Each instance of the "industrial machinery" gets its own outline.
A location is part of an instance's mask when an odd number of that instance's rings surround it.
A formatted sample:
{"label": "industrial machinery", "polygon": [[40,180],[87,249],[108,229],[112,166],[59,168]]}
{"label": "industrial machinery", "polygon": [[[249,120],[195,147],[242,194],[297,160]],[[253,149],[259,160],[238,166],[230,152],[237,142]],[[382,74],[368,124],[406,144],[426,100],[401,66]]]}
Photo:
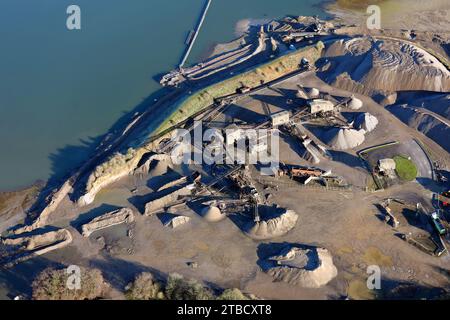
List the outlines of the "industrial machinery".
{"label": "industrial machinery", "polygon": [[441,235],[445,235],[447,232],[446,228],[443,225],[440,219],[438,210],[437,212],[433,212],[431,215],[432,224],[440,236]]}
{"label": "industrial machinery", "polygon": [[446,209],[450,210],[450,190],[445,192],[444,192],[439,195],[438,198],[439,201],[441,206],[445,209]]}

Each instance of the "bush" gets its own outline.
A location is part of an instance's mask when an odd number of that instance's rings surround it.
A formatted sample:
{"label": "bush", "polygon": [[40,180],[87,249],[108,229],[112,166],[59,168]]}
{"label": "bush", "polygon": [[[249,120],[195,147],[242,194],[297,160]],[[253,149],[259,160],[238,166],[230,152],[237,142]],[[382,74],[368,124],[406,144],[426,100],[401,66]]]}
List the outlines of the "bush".
{"label": "bush", "polygon": [[129,300],[157,300],[164,299],[164,295],[161,284],[154,279],[152,273],[144,272],[137,276],[135,280],[126,287],[125,297]]}
{"label": "bush", "polygon": [[239,289],[235,288],[233,289],[226,289],[221,295],[217,297],[217,300],[250,300],[249,298],[242,293]]}
{"label": "bush", "polygon": [[67,273],[67,269],[60,269],[58,270],[49,268],[41,272],[32,283],[32,296],[34,300],[92,300],[101,297],[105,288],[105,281],[100,271],[96,269],[81,268],[81,274],[80,289],[70,289],[68,285],[68,280],[71,275]]}
{"label": "bush", "polygon": [[214,297],[212,293],[206,288],[195,280],[185,280],[182,275],[176,274],[171,274],[168,278],[166,287],[165,291],[167,299],[174,300],[212,300]]}

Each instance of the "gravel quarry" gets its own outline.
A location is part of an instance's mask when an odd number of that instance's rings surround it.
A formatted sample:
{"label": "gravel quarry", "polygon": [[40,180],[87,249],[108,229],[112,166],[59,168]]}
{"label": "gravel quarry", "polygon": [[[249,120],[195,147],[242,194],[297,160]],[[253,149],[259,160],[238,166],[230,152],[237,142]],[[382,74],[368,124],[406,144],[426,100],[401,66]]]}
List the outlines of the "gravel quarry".
{"label": "gravel quarry", "polygon": [[[434,195],[447,186],[436,179],[435,170],[450,171],[449,119],[450,111],[450,72],[442,61],[442,51],[429,50],[427,45],[437,45],[428,34],[417,32],[417,40],[403,30],[389,30],[384,33],[338,24],[334,33],[300,40],[297,50],[279,52],[280,48],[289,47],[282,41],[283,30],[301,25],[307,18],[289,18],[279,21],[280,31],[267,31],[265,48],[273,57],[252,67],[251,59],[239,62],[253,47],[241,47],[238,39],[233,44],[237,57],[227,50],[227,45],[217,47],[202,71],[200,64],[190,71],[196,88],[184,83],[170,90],[190,90],[183,99],[160,104],[168,111],[174,101],[181,106],[212,102],[202,110],[177,109],[164,126],[168,128],[149,137],[140,132],[152,121],[139,124],[134,134],[91,164],[42,196],[15,194],[0,207],[1,237],[0,258],[6,247],[11,264],[8,272],[31,282],[31,276],[23,270],[24,266],[40,270],[46,266],[75,264],[99,269],[113,288],[105,297],[123,299],[125,286],[143,271],[163,278],[173,272],[215,288],[236,288],[264,299],[379,299],[401,285],[449,288],[449,283],[442,270],[448,271],[448,256],[429,256],[395,234],[396,230],[387,228],[377,205],[387,198],[396,198],[422,204],[427,215],[435,209]],[[202,119],[205,128],[220,130],[233,126],[239,129],[265,129],[271,138],[279,134],[279,165],[267,176],[262,163],[175,163],[174,158],[186,145],[171,139],[177,129],[187,129],[193,137],[193,123]],[[393,184],[377,186],[375,173],[381,159],[407,158],[417,169],[417,175],[408,181],[395,180]],[[374,264],[381,267],[385,289],[375,293],[366,290],[367,267]],[[0,287],[11,296],[30,293],[15,285],[15,278],[6,276]],[[221,69],[229,58],[232,65],[223,79],[217,78],[222,71],[212,70],[217,63]],[[206,141],[192,142],[187,145],[197,152],[207,145]],[[320,53],[319,57],[305,65],[302,54]],[[251,146],[228,143],[234,149],[251,153]],[[255,149],[262,153],[272,148],[261,142]],[[211,86],[207,94],[198,94],[193,88],[203,89],[205,85]],[[281,76],[265,84],[267,73]],[[26,266],[16,255],[26,255]],[[38,206],[31,206],[33,197],[40,201]],[[224,139],[216,143],[222,145],[229,142]],[[265,41],[260,33],[257,41]]]}

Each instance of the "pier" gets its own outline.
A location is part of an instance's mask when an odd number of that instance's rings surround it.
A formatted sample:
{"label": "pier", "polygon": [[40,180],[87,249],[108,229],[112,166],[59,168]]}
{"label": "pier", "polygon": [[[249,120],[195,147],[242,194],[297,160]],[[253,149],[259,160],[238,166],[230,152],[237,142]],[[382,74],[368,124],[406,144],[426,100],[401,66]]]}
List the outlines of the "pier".
{"label": "pier", "polygon": [[197,26],[195,30],[190,32],[186,42],[187,46],[186,50],[183,55],[181,61],[178,68],[182,69],[187,60],[195,42],[206,17],[207,13],[212,2],[212,0],[207,0],[207,2],[204,8],[203,9],[200,19]]}

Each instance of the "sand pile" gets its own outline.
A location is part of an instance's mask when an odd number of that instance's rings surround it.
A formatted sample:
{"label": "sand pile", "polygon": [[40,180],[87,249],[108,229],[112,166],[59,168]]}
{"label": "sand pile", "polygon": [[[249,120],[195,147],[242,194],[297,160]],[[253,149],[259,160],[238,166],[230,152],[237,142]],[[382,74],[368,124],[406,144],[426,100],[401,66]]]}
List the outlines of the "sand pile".
{"label": "sand pile", "polygon": [[178,200],[179,196],[185,196],[190,195],[194,187],[194,183],[189,185],[182,186],[175,190],[171,191],[171,192],[153,200],[146,203],[145,208],[145,215],[150,216],[166,207],[170,204]]}
{"label": "sand pile", "polygon": [[294,245],[288,245],[282,249],[278,255],[268,258],[267,265],[265,271],[273,277],[275,281],[282,281],[290,284],[308,288],[319,288],[325,285],[337,276],[337,270],[335,266],[331,255],[328,250],[321,248],[292,246]]}
{"label": "sand pile", "polygon": [[153,176],[159,176],[163,175],[168,172],[168,170],[172,168],[172,164],[171,157],[165,154],[159,154],[151,153],[144,155],[134,172],[136,174],[146,175],[149,174]]}
{"label": "sand pile", "polygon": [[324,140],[332,149],[339,150],[345,150],[352,149],[360,145],[365,141],[365,130],[359,130],[343,128],[333,128],[324,133]]}
{"label": "sand pile", "polygon": [[190,221],[190,217],[181,215],[177,215],[173,217],[169,220],[169,221],[165,223],[165,226],[173,229],[177,228],[182,225]]}
{"label": "sand pile", "polygon": [[245,229],[248,236],[254,239],[258,240],[262,240],[269,239],[281,236],[285,234],[295,227],[298,219],[298,216],[295,211],[289,210],[285,210],[284,212],[277,216],[267,219],[263,219],[258,222],[251,222]]}
{"label": "sand pile", "polygon": [[346,90],[368,94],[373,94],[379,91],[386,91],[390,92],[412,90],[420,90],[444,92],[450,91],[450,73],[439,60],[424,50],[408,42],[399,40],[383,40],[371,41],[367,38],[363,37],[344,41],[337,41],[328,48],[324,56],[332,66],[318,75],[327,82]]}
{"label": "sand pile", "polygon": [[320,93],[320,91],[316,88],[308,88],[307,90],[306,88],[306,93],[307,93],[310,99],[316,98],[319,97]]}
{"label": "sand pile", "polygon": [[363,107],[363,102],[359,99],[353,96],[347,106],[349,109],[354,110],[358,110]]}
{"label": "sand pile", "polygon": [[51,231],[46,233],[16,238],[5,239],[1,240],[0,245],[4,245],[7,251],[8,251],[2,259],[5,266],[11,266],[15,264],[29,259],[33,257],[42,255],[55,250],[65,247],[71,243],[73,239],[71,233],[66,229],[60,229],[55,231]]}
{"label": "sand pile", "polygon": [[171,163],[170,158],[167,159],[153,160],[149,166],[149,172],[148,170],[149,175],[154,176],[160,176],[166,174],[172,167]]}
{"label": "sand pile", "polygon": [[82,226],[82,234],[84,237],[88,237],[94,232],[107,228],[120,224],[125,223],[132,223],[134,220],[134,215],[132,210],[128,208],[118,209],[107,213],[95,218]]}
{"label": "sand pile", "polygon": [[308,100],[309,98],[307,94],[306,94],[304,90],[301,90],[299,89],[296,94],[296,97],[300,99],[303,99]]}
{"label": "sand pile", "polygon": [[223,214],[219,208],[215,206],[208,206],[210,207],[206,207],[203,209],[201,214],[204,219],[209,222],[218,222],[223,220],[226,216],[227,215]]}
{"label": "sand pile", "polygon": [[359,130],[363,130],[367,133],[373,131],[379,123],[377,118],[369,113],[360,113],[356,118],[354,123],[354,127]]}

